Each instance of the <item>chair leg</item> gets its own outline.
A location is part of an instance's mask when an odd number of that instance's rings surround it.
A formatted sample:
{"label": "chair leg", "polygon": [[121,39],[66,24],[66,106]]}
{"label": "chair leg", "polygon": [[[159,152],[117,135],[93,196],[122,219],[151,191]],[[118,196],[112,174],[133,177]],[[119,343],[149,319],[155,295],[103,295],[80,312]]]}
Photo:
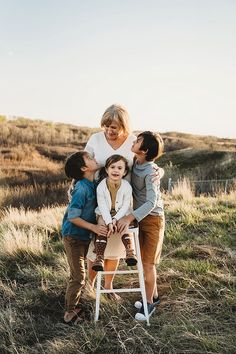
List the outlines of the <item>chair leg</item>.
{"label": "chair leg", "polygon": [[[146,317],[147,325],[150,326],[149,318],[148,314],[147,301],[143,271],[140,248],[138,232],[138,228],[134,229],[130,229],[129,231],[134,233],[134,239],[137,258],[137,266],[139,281],[139,289],[137,289],[141,292],[144,308],[144,312]],[[103,272],[104,271],[100,271],[97,275],[97,281],[96,298],[95,313],[95,317],[94,322],[98,321],[99,317],[100,302],[101,292],[101,279]],[[118,274],[119,274],[119,271],[114,272]],[[115,292],[116,288],[112,290]],[[127,289],[131,291],[132,293],[132,289]]]}
{"label": "chair leg", "polygon": [[96,299],[95,316],[95,322],[98,321],[99,315],[100,302],[101,288],[101,272],[98,272],[97,278],[97,282]]}
{"label": "chair leg", "polygon": [[142,298],[144,309],[144,313],[146,317],[147,325],[150,326],[149,318],[148,313],[147,302],[144,277],[142,262],[141,258],[140,245],[139,241],[138,230],[134,232],[134,236],[135,244],[137,259],[137,265],[138,271],[139,283],[141,291]]}

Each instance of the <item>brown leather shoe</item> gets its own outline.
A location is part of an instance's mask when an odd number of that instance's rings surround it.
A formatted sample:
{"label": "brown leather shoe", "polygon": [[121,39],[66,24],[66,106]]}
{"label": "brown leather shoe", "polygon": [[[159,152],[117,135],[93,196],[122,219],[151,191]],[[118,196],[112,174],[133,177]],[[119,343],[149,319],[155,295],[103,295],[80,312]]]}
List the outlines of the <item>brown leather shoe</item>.
{"label": "brown leather shoe", "polygon": [[100,256],[97,256],[97,257],[93,263],[92,268],[95,271],[103,271],[104,269],[104,258]]}
{"label": "brown leather shoe", "polygon": [[125,260],[127,265],[130,266],[135,266],[137,263],[137,258],[135,254],[134,255],[134,250],[128,250],[126,253],[126,258]]}

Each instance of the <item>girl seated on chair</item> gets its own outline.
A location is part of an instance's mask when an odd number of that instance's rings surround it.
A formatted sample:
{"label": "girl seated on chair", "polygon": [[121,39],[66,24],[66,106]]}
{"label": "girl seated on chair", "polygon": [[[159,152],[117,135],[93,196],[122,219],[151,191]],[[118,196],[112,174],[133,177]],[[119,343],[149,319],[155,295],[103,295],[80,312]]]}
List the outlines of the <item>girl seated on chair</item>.
{"label": "girl seated on chair", "polygon": [[[107,237],[103,235],[96,235],[95,240],[95,249],[96,257],[92,267],[93,271],[103,271],[104,263],[104,255],[108,241],[108,246],[115,248],[125,247],[126,255],[126,262],[128,266],[132,266],[137,263],[137,259],[135,255],[131,238],[132,236],[128,234],[126,228],[120,235],[117,231],[117,221],[124,216],[130,213],[132,206],[132,190],[131,185],[127,181],[123,179],[129,171],[128,162],[122,155],[113,155],[107,159],[104,169],[100,173],[101,178],[104,177],[99,184],[97,188],[97,200],[98,206],[95,211],[98,217],[98,224],[103,225],[107,225],[109,231],[108,232]],[[122,243],[119,241],[121,237]]]}

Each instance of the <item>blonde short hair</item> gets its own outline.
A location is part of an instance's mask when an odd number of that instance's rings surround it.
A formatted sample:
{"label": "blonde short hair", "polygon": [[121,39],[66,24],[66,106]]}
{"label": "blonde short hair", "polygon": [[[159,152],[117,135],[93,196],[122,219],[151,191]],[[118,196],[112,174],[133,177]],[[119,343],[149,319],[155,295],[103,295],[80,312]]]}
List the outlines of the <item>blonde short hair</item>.
{"label": "blonde short hair", "polygon": [[121,128],[124,132],[125,134],[129,134],[131,133],[130,120],[129,115],[126,109],[126,108],[121,105],[117,104],[114,104],[107,108],[102,117],[101,122],[101,127],[108,126],[113,122],[116,122]]}

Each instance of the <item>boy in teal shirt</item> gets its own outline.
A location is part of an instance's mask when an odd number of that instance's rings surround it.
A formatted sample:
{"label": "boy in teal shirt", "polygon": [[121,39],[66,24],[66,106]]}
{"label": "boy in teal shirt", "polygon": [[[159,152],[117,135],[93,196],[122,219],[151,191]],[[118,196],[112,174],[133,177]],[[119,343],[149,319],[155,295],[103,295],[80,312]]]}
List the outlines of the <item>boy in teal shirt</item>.
{"label": "boy in teal shirt", "polygon": [[82,319],[80,316],[82,311],[79,302],[82,289],[85,283],[85,260],[89,244],[93,233],[107,236],[107,227],[96,224],[95,209],[97,205],[96,198],[96,193],[94,181],[94,174],[99,169],[96,161],[87,151],[79,151],[68,157],[65,166],[65,172],[68,177],[76,180],[72,193],[72,197],[64,216],[62,224],[62,233],[65,250],[70,270],[70,277],[67,288],[65,297],[66,303],[66,311],[64,317],[64,322],[68,324],[76,323]]}

